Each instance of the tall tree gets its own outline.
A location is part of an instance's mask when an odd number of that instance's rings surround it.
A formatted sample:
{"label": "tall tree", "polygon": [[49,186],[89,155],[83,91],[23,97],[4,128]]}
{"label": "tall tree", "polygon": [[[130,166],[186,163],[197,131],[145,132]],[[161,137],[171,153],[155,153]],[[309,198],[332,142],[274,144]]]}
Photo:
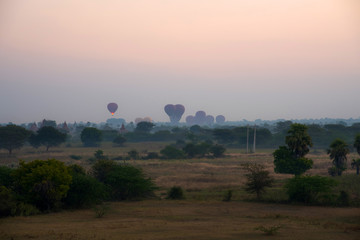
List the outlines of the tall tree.
{"label": "tall tree", "polygon": [[294,155],[295,158],[299,158],[303,157],[310,151],[310,147],[314,146],[313,145],[310,135],[307,132],[308,127],[305,125],[296,123],[291,125],[289,131],[288,129],[288,134],[286,137],[286,143]]}
{"label": "tall tree", "polygon": [[34,137],[33,135],[30,143],[35,147],[39,144],[44,146],[46,147],[46,151],[48,151],[50,147],[54,147],[57,146],[66,141],[66,134],[61,132],[55,128],[50,126],[46,126],[41,128],[37,131],[37,135]]}
{"label": "tall tree", "polygon": [[280,173],[286,173],[291,174],[300,175],[312,167],[313,163],[314,162],[310,159],[304,157],[309,151],[312,145],[312,141],[310,137],[307,132],[307,126],[302,124],[292,124],[289,129],[285,141],[288,146],[280,146],[273,154],[274,158],[275,172]]}
{"label": "tall tree", "polygon": [[327,151],[328,154],[330,154],[330,159],[331,159],[337,175],[341,176],[343,171],[347,169],[346,168],[347,155],[350,151],[347,144],[342,140],[340,139],[336,139],[331,143],[329,148]]}
{"label": "tall tree", "polygon": [[95,128],[91,127],[87,127],[83,129],[81,133],[81,141],[83,142],[84,146],[89,147],[98,146],[100,143],[102,139],[102,132],[99,130]]}
{"label": "tall tree", "polygon": [[9,126],[0,127],[0,148],[4,148],[4,149],[8,150],[9,154],[11,154],[14,149],[18,149],[22,147],[30,135],[30,131],[29,131],[22,127],[14,125],[7,125]]}

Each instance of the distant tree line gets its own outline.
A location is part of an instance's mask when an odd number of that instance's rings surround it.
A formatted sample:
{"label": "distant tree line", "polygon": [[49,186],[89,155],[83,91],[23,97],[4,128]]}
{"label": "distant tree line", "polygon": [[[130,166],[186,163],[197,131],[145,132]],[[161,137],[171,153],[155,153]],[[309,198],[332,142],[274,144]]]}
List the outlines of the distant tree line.
{"label": "distant tree line", "polygon": [[[91,126],[79,126],[71,134],[55,127],[56,123],[53,121],[46,121],[43,126],[35,132],[27,130],[23,127],[14,125],[0,126],[0,148],[5,149],[11,154],[13,150],[21,148],[27,142],[32,146],[36,148],[44,146],[46,151],[65,142],[74,142],[81,141],[85,147],[95,147],[100,146],[102,142],[113,142],[114,146],[121,147],[127,142],[136,142],[159,141],[164,142],[189,141],[195,144],[203,142],[214,142],[223,146],[250,150],[254,148],[254,143],[257,148],[275,148],[282,146],[292,123],[291,121],[278,122],[275,126],[242,126],[215,128],[202,127],[197,125],[185,127],[156,126],[152,123],[148,122],[141,122],[137,124],[133,131],[120,132],[111,128],[107,128],[102,130]],[[341,139],[353,149],[352,142],[354,138],[360,131],[360,123],[356,123],[351,126],[346,126],[341,124],[311,125],[306,125],[308,134],[312,140],[312,150],[327,149],[334,139]]]}

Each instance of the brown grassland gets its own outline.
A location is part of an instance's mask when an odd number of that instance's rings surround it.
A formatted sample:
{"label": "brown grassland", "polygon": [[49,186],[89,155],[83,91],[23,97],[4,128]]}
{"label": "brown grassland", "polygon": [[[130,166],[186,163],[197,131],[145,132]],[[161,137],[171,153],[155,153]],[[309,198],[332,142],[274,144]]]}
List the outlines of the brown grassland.
{"label": "brown grassland", "polygon": [[[0,219],[0,239],[37,239],[41,240],[50,239],[89,240],[114,239],[239,239],[328,239],[335,240],[360,239],[360,208],[342,208],[292,205],[284,202],[286,195],[282,188],[285,179],[292,177],[291,175],[275,174],[273,168],[272,150],[261,150],[254,154],[244,154],[240,149],[227,149],[228,156],[220,159],[153,160],[130,160],[125,162],[142,168],[147,175],[152,178],[159,188],[154,199],[131,202],[116,202],[106,203],[106,213],[102,218],[95,218],[95,209],[69,211],[25,217],[12,217]],[[28,147],[15,151],[11,157],[4,151],[0,151],[0,165],[16,165],[19,159],[26,161],[53,158],[69,163],[77,163],[89,169],[91,164],[88,160],[97,149],[102,149],[109,159],[124,155],[133,148],[143,154],[147,152],[157,152],[169,143],[140,143],[128,144],[124,147],[114,147],[109,143],[105,143],[99,148],[85,148],[75,144],[70,147],[53,148],[46,152]],[[274,185],[264,196],[265,202],[254,202],[254,197],[243,190],[245,180],[244,173],[240,165],[249,162],[263,163],[276,180]],[[306,174],[327,176],[327,169],[331,164],[329,157],[323,152],[315,152],[307,156],[315,161],[313,168]],[[166,200],[166,192],[173,186],[180,186],[185,190],[186,200]],[[360,177],[356,182],[347,184],[347,190],[356,194],[360,193]],[[228,190],[233,190],[232,202],[221,201]],[[274,236],[266,236],[265,231],[255,230],[261,225],[267,230],[274,228]],[[69,155],[77,155],[83,157],[79,160],[73,160]],[[345,174],[355,175],[355,171],[349,168]],[[350,160],[357,157],[353,152],[347,159]]]}

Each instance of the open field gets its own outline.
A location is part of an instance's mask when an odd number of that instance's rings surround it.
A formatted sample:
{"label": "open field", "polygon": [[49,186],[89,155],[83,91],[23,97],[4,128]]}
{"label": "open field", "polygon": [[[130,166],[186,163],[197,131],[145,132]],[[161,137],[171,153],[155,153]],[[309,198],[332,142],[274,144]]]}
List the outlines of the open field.
{"label": "open field", "polygon": [[[50,239],[70,239],[74,240],[91,239],[97,240],[104,239],[266,239],[270,238],[254,228],[261,226],[268,228],[280,226],[273,239],[359,239],[360,233],[360,208],[308,207],[277,203],[258,203],[247,201],[254,198],[243,190],[244,173],[239,165],[248,162],[263,163],[276,179],[275,185],[263,198],[270,199],[274,202],[282,202],[287,198],[281,187],[286,179],[292,175],[274,174],[273,166],[272,150],[260,150],[255,154],[244,154],[242,149],[230,149],[226,152],[229,156],[221,159],[149,160],[130,160],[125,162],[141,167],[147,175],[153,179],[160,189],[156,192],[157,198],[149,200],[134,202],[123,202],[109,203],[109,209],[103,218],[96,218],[94,209],[61,212],[27,217],[15,217],[0,219],[0,239],[37,239],[41,240]],[[158,151],[169,143],[140,143],[128,144],[123,148],[115,148],[109,143],[97,148],[83,148],[79,146],[52,148],[48,153],[28,147],[15,151],[13,156],[9,157],[5,151],[0,151],[0,165],[17,165],[19,159],[27,160],[55,158],[69,164],[76,163],[84,166],[89,169],[91,162],[87,160],[92,157],[96,150],[101,149],[111,158],[126,155],[129,150],[135,149],[141,153]],[[308,157],[314,160],[314,167],[307,173],[327,176],[327,169],[331,164],[329,157],[323,152],[309,153]],[[171,186],[180,186],[185,190],[186,200],[178,201],[165,200],[166,192]],[[356,193],[360,193],[360,181],[348,183],[346,187]],[[224,194],[227,190],[233,190],[233,197],[231,202],[222,202]],[[79,160],[71,159],[69,155],[77,155],[83,157]],[[357,156],[353,153],[348,157],[348,161]],[[349,169],[346,174],[354,174],[355,170]]]}
{"label": "open field", "polygon": [[[194,201],[148,200],[137,202],[124,202],[112,203],[108,213],[102,218],[96,218],[93,210],[79,210],[75,212],[65,212],[27,217],[19,217],[0,219],[0,239],[31,239],[48,240],[53,239],[80,240],[143,239],[202,239],[206,240],[217,239],[290,239],[296,240],[310,239],[355,240],[360,238],[360,210],[349,208],[330,208],[297,206],[274,204],[265,204],[242,202]],[[260,226],[269,227],[280,226],[275,236],[267,236],[262,232],[254,229]]]}

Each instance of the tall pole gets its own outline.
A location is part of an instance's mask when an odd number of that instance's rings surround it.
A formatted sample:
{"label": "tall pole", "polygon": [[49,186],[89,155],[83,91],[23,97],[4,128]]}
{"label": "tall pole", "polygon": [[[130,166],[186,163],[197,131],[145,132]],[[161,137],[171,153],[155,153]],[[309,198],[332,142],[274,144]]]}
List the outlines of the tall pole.
{"label": "tall pole", "polygon": [[249,147],[248,149],[249,143],[249,125],[247,125],[247,140],[246,149],[247,155],[249,152]]}
{"label": "tall pole", "polygon": [[253,153],[257,152],[256,151],[256,124],[254,127],[254,138],[253,149]]}

